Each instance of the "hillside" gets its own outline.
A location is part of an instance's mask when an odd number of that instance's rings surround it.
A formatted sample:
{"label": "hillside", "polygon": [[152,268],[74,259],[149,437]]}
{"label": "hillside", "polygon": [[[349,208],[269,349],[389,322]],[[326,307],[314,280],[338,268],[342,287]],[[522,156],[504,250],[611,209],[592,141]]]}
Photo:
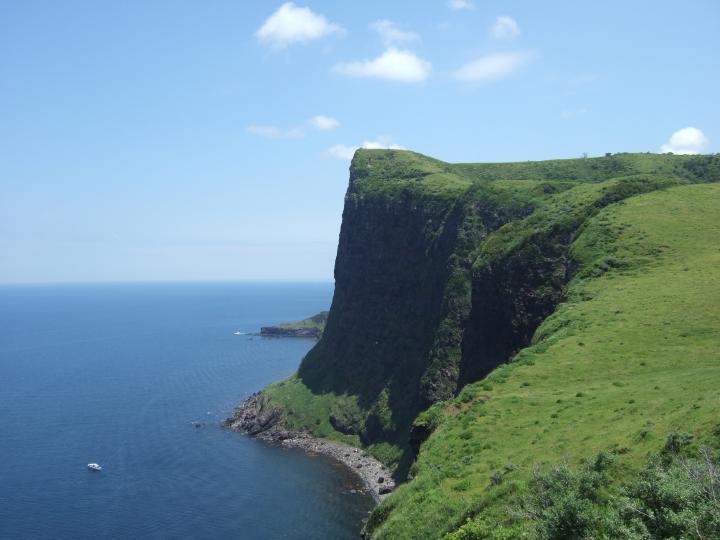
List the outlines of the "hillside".
{"label": "hillside", "polygon": [[326,310],[315,315],[299,321],[290,323],[283,323],[271,326],[261,327],[260,335],[268,337],[301,337],[320,338],[324,330],[328,315]]}
{"label": "hillside", "polygon": [[596,158],[508,164],[449,164],[409,152],[360,150],[353,159],[335,270],[336,288],[324,335],[292,378],[267,387],[258,401],[286,428],[359,445],[395,468],[400,481],[410,472],[412,478],[375,510],[366,530],[377,538],[436,538],[461,526],[468,517],[478,516],[525,530],[531,527],[507,509],[525,489],[535,464],[567,459],[572,466],[604,449],[617,451],[616,471],[637,470],[650,453],[660,450],[668,433],[681,430],[711,442],[717,427],[720,335],[719,249],[720,185],[699,185],[720,180],[720,156],[625,154]]}

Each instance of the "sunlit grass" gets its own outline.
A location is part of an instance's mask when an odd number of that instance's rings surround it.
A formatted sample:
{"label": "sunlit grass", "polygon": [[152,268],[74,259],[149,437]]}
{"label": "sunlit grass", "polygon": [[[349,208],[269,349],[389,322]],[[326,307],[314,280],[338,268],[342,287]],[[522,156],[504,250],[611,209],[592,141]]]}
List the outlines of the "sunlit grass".
{"label": "sunlit grass", "polygon": [[[510,519],[507,507],[529,477],[534,464],[567,460],[575,464],[604,448],[620,451],[620,467],[637,467],[652,452],[657,451],[670,431],[685,431],[707,440],[720,422],[720,285],[720,185],[677,187],[635,197],[605,209],[589,221],[571,250],[582,269],[571,285],[568,300],[537,330],[537,343],[521,352],[512,364],[496,369],[486,380],[471,384],[447,410],[446,419],[422,448],[412,482],[400,487],[374,519],[389,516],[375,531],[380,538],[433,538],[461,524],[467,514],[483,511],[502,520]],[[607,264],[608,253],[624,262],[616,267]],[[499,473],[505,481],[495,486],[491,478]]]}

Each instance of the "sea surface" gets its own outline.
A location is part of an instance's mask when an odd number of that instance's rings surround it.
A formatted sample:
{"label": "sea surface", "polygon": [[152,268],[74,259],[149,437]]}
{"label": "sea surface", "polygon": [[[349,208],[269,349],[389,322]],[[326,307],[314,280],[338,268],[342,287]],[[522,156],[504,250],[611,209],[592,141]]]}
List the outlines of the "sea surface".
{"label": "sea surface", "polygon": [[[368,495],[353,493],[358,481],[344,468],[325,457],[311,457],[300,451],[274,447],[221,428],[220,424],[245,397],[266,384],[291,375],[315,341],[299,338],[262,338],[232,333],[257,331],[260,326],[305,318],[330,307],[332,284],[121,284],[109,285],[0,286],[0,539],[355,539],[373,502]],[[96,473],[85,468],[88,462],[98,462],[104,469]]]}

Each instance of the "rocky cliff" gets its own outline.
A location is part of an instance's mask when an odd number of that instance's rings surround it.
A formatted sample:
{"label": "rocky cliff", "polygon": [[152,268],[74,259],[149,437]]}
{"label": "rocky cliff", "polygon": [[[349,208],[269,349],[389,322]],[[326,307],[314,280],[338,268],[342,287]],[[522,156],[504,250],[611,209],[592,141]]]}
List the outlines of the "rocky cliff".
{"label": "rocky cliff", "polygon": [[600,158],[507,164],[470,164],[452,165],[411,152],[359,150],[352,161],[335,268],[336,291],[322,338],[304,360],[295,377],[264,390],[263,399],[276,413],[272,424],[364,446],[396,469],[400,478],[406,473],[426,428],[414,422],[420,412],[436,402],[453,398],[467,384],[480,379],[531,343],[536,329],[565,297],[567,285],[577,268],[568,250],[586,222],[603,208],[638,194],[690,182],[713,180],[720,169],[717,156],[689,156],[622,154]]}

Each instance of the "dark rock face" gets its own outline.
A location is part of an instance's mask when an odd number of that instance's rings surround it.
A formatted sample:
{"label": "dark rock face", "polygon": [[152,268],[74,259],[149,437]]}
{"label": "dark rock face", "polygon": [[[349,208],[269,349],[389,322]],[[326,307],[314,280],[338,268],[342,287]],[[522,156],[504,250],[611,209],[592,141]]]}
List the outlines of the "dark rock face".
{"label": "dark rock face", "polygon": [[368,413],[359,419],[348,420],[338,415],[329,416],[333,427],[343,433],[358,434],[364,444],[386,440],[407,447],[410,426],[415,416],[435,401],[452,398],[457,391],[463,360],[462,342],[472,307],[472,253],[492,231],[511,220],[528,214],[533,207],[523,204],[502,206],[485,198],[481,188],[456,199],[421,198],[408,191],[391,198],[364,193],[356,187],[352,176],[346,199],[335,268],[336,286],[332,306],[323,337],[301,364],[298,375],[313,392],[357,395],[359,406]]}
{"label": "dark rock face", "polygon": [[409,440],[409,444],[413,452],[414,456],[418,455],[420,450],[420,446],[429,438],[433,431],[428,426],[424,425],[413,424],[410,431]]}
{"label": "dark rock face", "polygon": [[282,418],[282,413],[281,409],[273,407],[269,404],[269,400],[260,392],[251,395],[248,399],[235,409],[233,416],[225,420],[223,426],[254,436],[260,436],[264,434],[267,437],[282,439],[287,437],[286,433],[279,429],[279,425]]}
{"label": "dark rock face", "polygon": [[337,431],[344,434],[353,435],[360,433],[361,427],[360,423],[353,419],[349,419],[335,414],[330,414],[329,421],[332,427]]}
{"label": "dark rock face", "polygon": [[507,256],[482,267],[474,272],[472,290],[472,308],[463,339],[463,356],[459,384],[463,385],[482,378],[499,365],[510,360],[520,349],[529,345],[536,329],[555,309],[564,297],[566,285],[571,275],[568,251],[573,236],[563,233],[545,238],[533,239]]}

